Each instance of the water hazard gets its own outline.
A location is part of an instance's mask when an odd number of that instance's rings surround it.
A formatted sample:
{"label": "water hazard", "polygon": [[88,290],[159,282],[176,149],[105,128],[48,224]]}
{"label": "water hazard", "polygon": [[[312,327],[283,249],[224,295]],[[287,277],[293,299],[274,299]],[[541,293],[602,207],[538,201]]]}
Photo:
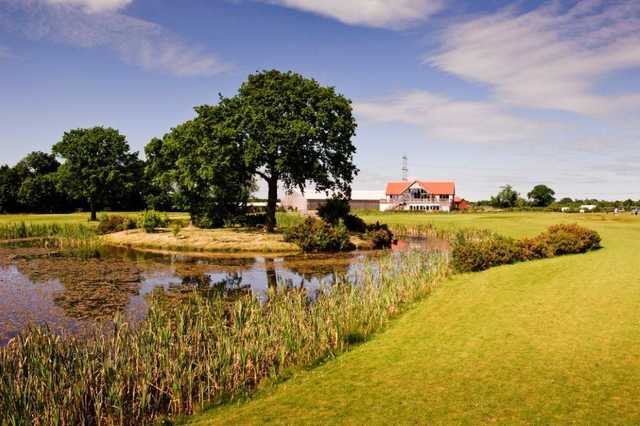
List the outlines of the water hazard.
{"label": "water hazard", "polygon": [[[324,283],[330,283],[336,273],[352,274],[361,267],[367,258],[392,255],[390,251],[378,252],[360,252],[326,255],[302,255],[272,258],[260,256],[239,258],[229,257],[194,257],[152,254],[113,248],[103,258],[85,260],[51,255],[46,249],[23,247],[1,247],[0,252],[0,347],[31,324],[45,324],[57,331],[81,332],[111,319],[117,313],[122,313],[129,321],[136,322],[145,318],[150,297],[157,292],[177,294],[198,290],[232,292],[252,292],[261,297],[269,287],[283,286],[296,287],[302,286],[312,291]],[[394,247],[394,251],[417,249],[446,250],[446,242],[420,239],[400,240]]]}

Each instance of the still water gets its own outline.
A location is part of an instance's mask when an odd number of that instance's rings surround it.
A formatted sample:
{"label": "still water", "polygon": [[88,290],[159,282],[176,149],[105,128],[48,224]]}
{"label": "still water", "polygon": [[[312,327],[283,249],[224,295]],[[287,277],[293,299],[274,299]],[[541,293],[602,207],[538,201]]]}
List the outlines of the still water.
{"label": "still water", "polygon": [[81,332],[111,319],[118,312],[134,323],[145,318],[150,295],[155,292],[186,292],[196,288],[216,289],[227,292],[252,292],[261,298],[270,286],[303,286],[312,292],[324,283],[330,283],[335,274],[355,274],[367,258],[392,255],[393,251],[417,249],[447,250],[445,242],[418,239],[400,240],[391,251],[375,252],[359,252],[325,255],[302,255],[273,258],[259,256],[239,258],[229,257],[190,257],[178,255],[157,255],[113,248],[101,259],[82,260],[64,257],[53,257],[44,249],[24,247],[0,247],[0,347],[31,324],[45,324],[57,331]]}

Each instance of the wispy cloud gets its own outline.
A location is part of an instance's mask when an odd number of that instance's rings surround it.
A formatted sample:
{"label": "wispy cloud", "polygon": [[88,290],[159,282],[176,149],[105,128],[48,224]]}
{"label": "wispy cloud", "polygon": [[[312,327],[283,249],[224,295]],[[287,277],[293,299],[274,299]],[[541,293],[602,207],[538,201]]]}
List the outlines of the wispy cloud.
{"label": "wispy cloud", "polygon": [[263,2],[309,12],[332,18],[347,24],[396,29],[406,27],[418,23],[427,19],[444,8],[445,0],[257,0]]}
{"label": "wispy cloud", "polygon": [[529,108],[551,109],[594,116],[606,114],[640,106],[640,96],[632,94],[604,96],[594,91],[595,82],[612,72],[640,66],[640,3],[636,0],[619,1],[583,0],[568,8],[562,6],[562,2],[552,2],[526,13],[510,8],[491,15],[478,17],[451,27],[444,33],[444,45],[439,53],[428,55],[425,61],[438,68],[471,81],[485,83],[494,89],[494,96],[497,101]]}
{"label": "wispy cloud", "polygon": [[453,100],[444,96],[422,91],[417,91],[383,99],[355,102],[355,111],[363,120],[375,123],[397,123],[414,125],[422,129],[429,138],[436,141],[462,143],[504,143],[528,141],[535,138],[542,126],[535,121],[518,117],[495,105],[487,102]]}
{"label": "wispy cloud", "polygon": [[31,40],[46,40],[89,48],[106,48],[112,51],[124,62],[146,69],[164,72],[179,76],[209,76],[228,70],[230,66],[204,48],[191,46],[174,33],[155,23],[118,13],[93,11],[89,12],[84,8],[90,4],[115,7],[118,3],[124,5],[124,1],[56,1],[61,4],[50,4],[52,0],[0,0],[0,30],[20,33]]}
{"label": "wispy cloud", "polygon": [[51,4],[61,4],[75,6],[79,6],[89,12],[96,12],[115,11],[120,10],[130,4],[134,0],[45,0]]}

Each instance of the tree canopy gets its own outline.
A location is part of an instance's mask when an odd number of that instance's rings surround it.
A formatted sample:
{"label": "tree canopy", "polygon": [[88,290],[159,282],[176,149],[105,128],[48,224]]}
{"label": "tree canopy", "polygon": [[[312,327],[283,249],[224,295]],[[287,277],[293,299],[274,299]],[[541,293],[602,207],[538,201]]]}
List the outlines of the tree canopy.
{"label": "tree canopy", "polygon": [[243,214],[253,188],[253,170],[245,165],[239,130],[228,124],[224,108],[220,106],[203,106],[196,108],[197,117],[175,128],[161,139],[153,139],[146,149],[148,160],[146,171],[152,182],[154,202],[168,202],[161,194],[166,194],[174,205],[180,206],[189,210],[195,224],[202,227],[219,227]]}
{"label": "tree canopy", "polygon": [[510,208],[516,206],[519,197],[519,193],[514,190],[511,185],[506,185],[501,188],[497,195],[491,198],[491,206],[498,208]]}
{"label": "tree canopy", "polygon": [[312,184],[320,191],[331,191],[350,196],[350,185],[358,170],[352,162],[356,149],[351,140],[355,133],[356,125],[350,100],[337,93],[333,87],[323,87],[318,82],[295,73],[272,70],[250,75],[240,88],[238,95],[232,98],[222,98],[220,104],[225,111],[225,131],[241,135],[244,163],[266,182],[268,189],[267,228],[270,232],[274,229],[278,186],[282,185],[286,191],[295,188],[303,190],[307,184]]}
{"label": "tree canopy", "polygon": [[114,194],[127,193],[136,185],[136,168],[138,164],[137,153],[131,153],[126,138],[115,129],[100,127],[96,127],[88,129],[76,129],[65,133],[61,141],[53,146],[53,153],[61,157],[65,160],[58,170],[60,186],[73,197],[85,200],[91,209],[91,220],[96,220],[97,209],[105,204],[112,198]]}
{"label": "tree canopy", "polygon": [[555,191],[545,185],[536,185],[527,195],[528,199],[531,201],[531,205],[535,207],[546,207],[552,204],[555,200]]}

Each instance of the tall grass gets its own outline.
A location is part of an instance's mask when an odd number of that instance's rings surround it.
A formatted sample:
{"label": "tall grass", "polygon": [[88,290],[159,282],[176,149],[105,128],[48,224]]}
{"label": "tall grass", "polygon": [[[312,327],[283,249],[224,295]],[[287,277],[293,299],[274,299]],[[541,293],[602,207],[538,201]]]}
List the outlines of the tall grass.
{"label": "tall grass", "polygon": [[453,228],[437,227],[429,223],[425,224],[406,225],[402,224],[392,224],[388,225],[390,230],[397,236],[402,237],[409,237],[432,238],[446,240],[452,242],[460,235],[464,235],[467,239],[478,239],[483,238],[491,234],[489,230],[474,228],[469,228],[459,229]]}
{"label": "tall grass", "polygon": [[0,224],[0,242],[26,240],[34,240],[32,244],[41,246],[54,250],[61,251],[65,254],[84,258],[99,257],[103,246],[97,235],[95,228],[80,224],[74,224],[70,223],[62,224],[44,224],[19,222],[21,223],[16,223]]}
{"label": "tall grass", "polygon": [[191,413],[203,405],[248,392],[266,378],[276,378],[292,368],[307,366],[347,349],[352,343],[361,341],[380,329],[391,318],[411,303],[427,295],[448,274],[448,260],[445,254],[416,252],[385,258],[366,264],[358,274],[355,285],[345,277],[336,277],[335,285],[322,287],[312,299],[301,289],[271,290],[263,302],[253,295],[244,295],[234,300],[220,298],[206,299],[194,294],[187,302],[167,311],[159,301],[152,303],[147,320],[135,328],[116,318],[113,332],[83,339],[57,336],[45,328],[32,328],[0,350],[0,410],[6,424],[103,424],[107,425],[152,423],[163,417]]}
{"label": "tall grass", "polygon": [[305,218],[306,217],[296,212],[276,212],[276,220],[278,228],[282,230],[291,228],[304,222]]}

